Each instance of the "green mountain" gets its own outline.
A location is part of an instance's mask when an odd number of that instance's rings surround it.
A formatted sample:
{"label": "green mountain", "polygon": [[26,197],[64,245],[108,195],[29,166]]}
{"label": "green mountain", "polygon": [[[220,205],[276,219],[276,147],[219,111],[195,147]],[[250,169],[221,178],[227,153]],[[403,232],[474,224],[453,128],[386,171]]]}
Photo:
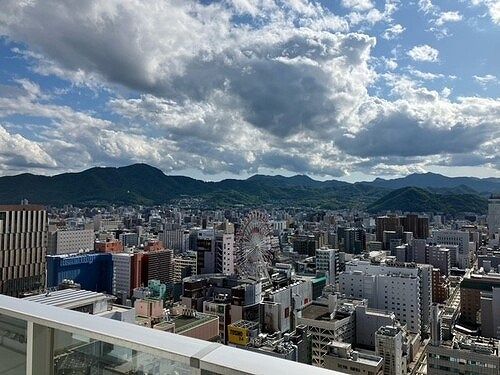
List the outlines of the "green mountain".
{"label": "green mountain", "polygon": [[432,191],[422,189],[410,190],[400,189],[404,194],[397,194],[389,188],[370,183],[358,183],[352,184],[336,180],[324,181],[317,181],[305,175],[299,175],[291,177],[256,175],[244,180],[228,179],[217,182],[206,182],[187,177],[166,175],[160,170],[145,164],[136,164],[118,168],[93,168],[77,173],[66,173],[53,176],[43,176],[28,174],[0,177],[0,204],[16,203],[25,198],[32,202],[59,206],[64,204],[87,205],[116,204],[142,204],[146,205],[161,204],[187,198],[204,207],[227,207],[240,205],[259,206],[270,204],[281,207],[307,207],[325,209],[355,208],[376,210],[442,211],[451,213],[468,211],[483,212],[485,207],[485,200],[479,197],[470,187],[463,185],[456,188],[436,187]]}
{"label": "green mountain", "polygon": [[414,187],[405,187],[390,192],[367,207],[369,212],[395,211],[396,210],[416,212],[443,212],[453,214],[466,212],[470,212],[483,214],[487,212],[487,200],[476,194],[451,194],[453,193],[441,194],[435,193],[425,189]]}

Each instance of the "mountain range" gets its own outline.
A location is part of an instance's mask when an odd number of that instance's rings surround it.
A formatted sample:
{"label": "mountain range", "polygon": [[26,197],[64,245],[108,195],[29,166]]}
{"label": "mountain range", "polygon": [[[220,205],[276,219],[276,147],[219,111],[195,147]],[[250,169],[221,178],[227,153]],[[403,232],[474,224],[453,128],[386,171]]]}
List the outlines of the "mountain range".
{"label": "mountain range", "polygon": [[448,177],[433,173],[413,174],[403,178],[387,180],[377,178],[371,182],[349,183],[335,180],[317,181],[305,175],[297,175],[293,177],[256,175],[244,180],[228,179],[217,182],[207,182],[183,176],[165,175],[161,170],[145,164],[135,164],[123,167],[96,167],[77,173],[66,173],[50,176],[28,174],[0,177],[0,204],[15,203],[27,198],[30,202],[52,205],[74,204],[80,205],[121,204],[160,204],[185,198],[194,199],[205,206],[222,207],[241,205],[254,206],[272,204],[285,207],[300,206],[327,209],[354,208],[365,209],[375,212],[390,210],[415,211],[432,211],[450,213],[470,212],[485,213],[487,206],[487,195],[500,191],[500,178]]}

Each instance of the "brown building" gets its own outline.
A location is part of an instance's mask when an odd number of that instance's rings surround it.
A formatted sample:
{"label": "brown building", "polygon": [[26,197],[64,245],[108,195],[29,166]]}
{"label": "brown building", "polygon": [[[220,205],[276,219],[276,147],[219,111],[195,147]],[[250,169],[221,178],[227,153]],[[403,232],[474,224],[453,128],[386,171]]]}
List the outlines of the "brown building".
{"label": "brown building", "polygon": [[148,254],[144,252],[140,252],[134,254],[132,261],[131,284],[131,290],[132,290],[138,287],[145,286],[148,284]]}
{"label": "brown building", "polygon": [[401,238],[402,236],[403,228],[400,221],[400,217],[394,215],[389,216],[381,216],[376,218],[376,240],[383,243],[384,237],[383,235],[384,231],[393,231],[397,233]]}
{"label": "brown building", "polygon": [[160,282],[165,284],[172,283],[174,274],[173,261],[173,251],[170,249],[165,249],[161,250],[148,252],[148,271],[147,276],[149,280],[153,279],[160,280]]}
{"label": "brown building", "polygon": [[45,272],[46,266],[45,259],[47,247],[47,214],[44,207],[39,205],[0,205],[0,293],[12,296],[21,296],[26,293],[38,291],[45,287]]}
{"label": "brown building", "polygon": [[122,252],[123,250],[123,245],[121,241],[114,239],[115,240],[97,241],[95,243],[94,249],[99,252],[111,253],[115,253]]}
{"label": "brown building", "polygon": [[437,303],[444,304],[447,299],[448,299],[449,295],[449,288],[447,280],[445,276],[441,274],[440,270],[438,268],[434,268],[432,272],[432,302]]}
{"label": "brown building", "polygon": [[472,274],[465,277],[461,282],[460,287],[461,315],[460,320],[466,324],[477,325],[478,321],[478,314],[481,308],[481,292],[492,292],[493,287],[497,288],[500,287],[500,275],[496,274]]}
{"label": "brown building", "polygon": [[420,217],[415,214],[409,214],[405,217],[401,217],[400,219],[402,227],[405,232],[412,232],[414,238],[425,239],[429,237],[429,219],[426,217]]}

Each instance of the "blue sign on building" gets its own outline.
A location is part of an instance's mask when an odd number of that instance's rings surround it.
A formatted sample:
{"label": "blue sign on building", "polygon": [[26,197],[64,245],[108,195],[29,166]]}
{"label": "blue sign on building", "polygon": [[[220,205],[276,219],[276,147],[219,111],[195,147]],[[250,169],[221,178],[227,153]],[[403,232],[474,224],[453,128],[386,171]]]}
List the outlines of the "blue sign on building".
{"label": "blue sign on building", "polygon": [[88,254],[62,255],[51,255],[47,256],[47,287],[56,287],[65,279],[73,281],[81,285],[82,289],[111,294],[112,290],[113,265],[111,253],[86,253]]}

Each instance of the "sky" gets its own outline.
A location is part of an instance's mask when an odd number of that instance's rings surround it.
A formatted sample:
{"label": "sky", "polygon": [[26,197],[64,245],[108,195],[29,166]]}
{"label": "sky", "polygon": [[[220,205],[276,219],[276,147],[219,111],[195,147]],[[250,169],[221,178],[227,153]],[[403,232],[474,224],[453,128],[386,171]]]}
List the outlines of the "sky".
{"label": "sky", "polygon": [[256,173],[292,175],[306,174],[319,179],[364,180],[402,176],[412,173],[434,172],[452,176],[500,177],[500,0],[320,0],[147,0],[67,0],[1,0],[0,5],[0,176],[27,172],[50,175],[70,171],[79,171],[95,166],[122,166],[140,162],[150,164],[169,174],[181,174],[203,179],[245,178]]}

